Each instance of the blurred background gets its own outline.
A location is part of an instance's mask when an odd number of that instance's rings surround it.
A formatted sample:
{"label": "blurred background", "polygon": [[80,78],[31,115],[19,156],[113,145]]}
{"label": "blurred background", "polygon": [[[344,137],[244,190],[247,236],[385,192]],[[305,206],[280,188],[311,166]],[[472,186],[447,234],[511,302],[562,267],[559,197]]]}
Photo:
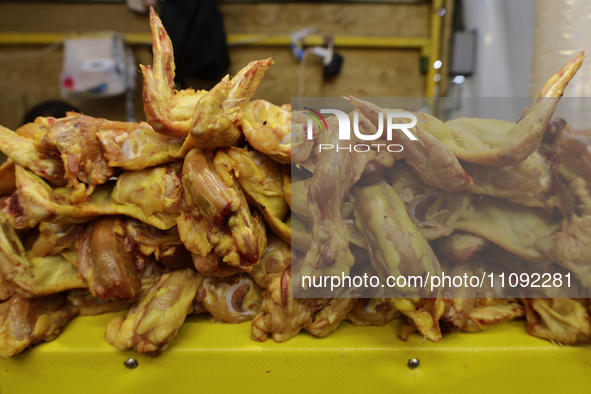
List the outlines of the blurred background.
{"label": "blurred background", "polygon": [[[252,60],[272,57],[274,63],[254,95],[277,104],[289,103],[294,96],[425,97],[529,97],[574,54],[589,45],[590,33],[586,27],[591,17],[591,2],[571,0],[567,2],[544,0],[404,0],[307,2],[222,0],[194,0],[4,1],[0,2],[0,118],[0,124],[13,129],[20,125],[27,111],[47,100],[64,100],[88,115],[116,120],[143,120],[140,64],[152,65],[150,28],[146,5],[154,4],[173,40],[177,62],[177,86],[181,88],[210,89],[225,73],[234,74]],[[567,95],[589,96],[589,67],[585,64],[569,88]],[[523,108],[512,108],[510,117],[518,117]],[[486,116],[486,108],[476,108],[476,116]]]}

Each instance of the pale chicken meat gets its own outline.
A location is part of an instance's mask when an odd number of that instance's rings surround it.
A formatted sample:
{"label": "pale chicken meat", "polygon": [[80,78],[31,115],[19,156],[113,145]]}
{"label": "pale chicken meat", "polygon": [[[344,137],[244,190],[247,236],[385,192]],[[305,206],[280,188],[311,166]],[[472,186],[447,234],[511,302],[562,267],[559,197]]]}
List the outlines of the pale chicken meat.
{"label": "pale chicken meat", "polygon": [[109,166],[133,171],[167,163],[177,160],[184,139],[170,137],[155,132],[150,125],[144,122],[137,123],[127,122],[110,122],[103,123],[103,127],[98,130],[97,135],[103,151],[103,155],[107,161]]}
{"label": "pale chicken meat", "polygon": [[[391,154],[405,160],[425,183],[446,191],[452,191],[467,190],[473,183],[468,173],[464,170],[456,157],[451,150],[434,137],[418,126],[409,129],[418,141],[412,141],[402,133],[392,133],[392,143],[401,144],[404,148],[401,152]],[[379,114],[388,111],[366,101],[351,97],[350,101],[359,111],[377,127],[379,123]]]}
{"label": "pale chicken meat", "polygon": [[13,296],[7,301],[0,304],[0,358],[7,358],[20,353],[28,347],[40,343],[54,340],[60,333],[63,327],[76,313],[76,308],[68,302],[65,293],[60,293],[38,298],[30,299],[17,294]]}
{"label": "pale chicken meat", "polygon": [[[367,163],[374,158],[375,153],[370,151],[365,153],[343,151],[339,152],[335,149],[324,152],[315,162],[315,170],[310,181],[308,192],[308,210],[312,223],[312,237],[310,247],[303,261],[301,272],[305,275],[311,275],[320,274],[324,275],[345,273],[346,276],[356,260],[350,250],[345,219],[342,212],[342,207],[351,188],[361,177]],[[318,143],[333,143],[337,140],[338,130],[337,117],[330,117],[327,121],[329,130],[320,134]]]}
{"label": "pale chicken meat", "polygon": [[192,266],[192,262],[191,253],[186,249],[181,240],[176,226],[166,230],[162,230],[148,225],[140,221],[128,219],[125,224],[126,242],[133,242],[133,248],[136,260],[140,260],[138,253],[143,256],[147,257],[152,256],[164,266],[171,269],[187,268]]}
{"label": "pale chicken meat", "polygon": [[123,205],[136,206],[142,209],[143,213],[147,216],[155,216],[160,218],[165,222],[174,222],[178,216],[178,212],[182,197],[182,188],[181,179],[182,163],[176,162],[171,164],[130,172],[125,172],[119,175],[115,186],[111,194],[111,198],[115,202]]}
{"label": "pale chicken meat", "polygon": [[78,277],[78,272],[71,262],[71,258],[65,254],[39,257],[29,250],[25,250],[22,242],[12,227],[8,225],[4,215],[0,214],[0,274],[5,292],[13,291],[27,297],[38,297],[48,295],[70,289],[86,287],[84,282]]}
{"label": "pale chicken meat", "polygon": [[262,289],[255,283],[251,277],[245,274],[239,274],[224,278],[208,277],[204,277],[202,283],[197,292],[196,301],[202,304],[205,309],[210,313],[215,321],[228,323],[240,323],[246,321],[252,320],[260,308],[262,300],[261,293]]}
{"label": "pale chicken meat", "polygon": [[472,332],[484,330],[494,325],[520,317],[525,316],[525,310],[523,306],[515,300],[509,299],[502,299],[497,298],[493,299],[478,299],[473,310],[468,314],[466,324],[462,327],[462,331]]}
{"label": "pale chicken meat", "polygon": [[301,220],[306,221],[310,220],[310,214],[308,210],[308,193],[310,181],[310,177],[309,179],[295,181],[290,185],[291,191],[290,201],[291,205],[290,207],[293,213],[297,215]]}
{"label": "pale chicken meat", "polygon": [[58,223],[44,222],[38,225],[39,235],[33,244],[31,248],[32,251],[35,256],[42,257],[49,255],[56,255],[67,249],[73,249],[78,238],[85,228],[85,224]]}
{"label": "pale chicken meat", "polygon": [[265,73],[272,63],[271,59],[252,61],[230,80],[228,76],[200,98],[198,104],[195,108],[191,121],[190,133],[186,139],[181,150],[181,154],[195,148],[212,150],[222,147],[229,147],[238,144],[244,140],[243,130],[245,121],[243,112],[249,100]]}
{"label": "pale chicken meat", "polygon": [[353,306],[348,313],[346,319],[356,326],[364,326],[368,325],[377,326],[383,326],[393,319],[402,317],[401,313],[393,307],[392,303],[387,298],[359,298],[353,305]]}
{"label": "pale chicken meat", "polygon": [[0,302],[9,299],[14,293],[14,291],[10,285],[3,279],[1,273],[0,275]]}
{"label": "pale chicken meat", "polygon": [[74,114],[55,121],[48,130],[45,137],[48,143],[57,148],[64,164],[64,177],[67,181],[67,187],[73,187],[73,191],[70,197],[70,203],[76,204],[87,200],[87,196],[91,194],[96,186],[104,183],[114,174],[114,170],[108,164],[107,160],[103,157],[100,143],[97,137],[97,131],[101,124],[94,118],[83,115]]}
{"label": "pale chicken meat", "polygon": [[[304,180],[300,180],[293,183],[291,191],[293,192],[290,197],[291,202],[292,216],[288,218],[290,239],[286,241],[293,243],[297,249],[304,252],[308,250],[311,244],[311,234],[310,223],[312,223],[310,213],[308,210],[308,194],[310,178]],[[363,248],[367,248],[361,231],[354,225],[354,217],[353,213],[354,205],[352,195],[346,197],[341,209],[345,224],[349,243]],[[277,232],[277,229],[270,225],[271,228],[283,239],[285,239],[281,226]],[[370,165],[370,161],[366,167]]]}
{"label": "pale chicken meat", "polygon": [[149,123],[157,132],[174,137],[186,137],[183,150],[186,154],[191,148],[196,148],[213,150],[219,147],[228,147],[236,144],[243,139],[242,126],[246,106],[268,68],[273,63],[270,59],[251,62],[231,79],[227,76],[210,91],[196,91],[189,90],[177,92],[173,90],[175,65],[171,41],[156,13],[151,8],[150,15],[154,56],[153,70],[151,66],[141,66],[144,77],[143,95],[144,99],[144,110]]}
{"label": "pale chicken meat", "polygon": [[76,243],[77,259],[76,264],[79,273],[89,289],[92,295],[102,300],[125,300],[139,297],[141,290],[141,282],[134,263],[134,257],[130,243],[126,241],[125,223],[119,217],[105,217],[89,224]]}
{"label": "pale chicken meat", "polygon": [[330,300],[324,307],[315,313],[311,322],[305,328],[306,331],[315,336],[320,338],[325,337],[335,330],[346,317],[356,301],[356,298],[335,298]]}
{"label": "pale chicken meat", "polygon": [[247,272],[250,272],[253,266],[259,262],[266,247],[267,240],[266,233],[263,222],[259,215],[252,213],[248,204],[246,196],[234,174],[231,161],[227,155],[222,151],[218,151],[215,156],[213,163],[218,173],[228,187],[234,190],[240,201],[238,209],[227,221],[227,227],[230,231],[235,242],[244,260],[249,266]]}
{"label": "pale chicken meat", "polygon": [[183,181],[185,194],[190,201],[206,220],[219,227],[223,227],[229,219],[230,215],[238,210],[241,202],[235,190],[224,183],[213,164],[213,156],[210,152],[193,149],[186,157],[183,166]]}
{"label": "pale chicken meat", "polygon": [[445,302],[443,298],[391,298],[390,301],[396,310],[408,317],[408,324],[403,327],[399,337],[405,341],[411,333],[416,329],[422,335],[430,341],[437,342],[442,339],[442,335],[439,321],[445,311]]}
{"label": "pale chicken meat", "polygon": [[228,158],[233,172],[237,180],[250,202],[256,205],[261,211],[268,221],[269,214],[282,220],[288,212],[288,206],[284,197],[283,186],[283,168],[274,161],[263,155],[255,151],[249,151],[241,148],[233,147],[224,151]]}
{"label": "pale chicken meat", "polygon": [[552,211],[556,204],[555,185],[551,163],[541,152],[535,151],[522,162],[514,165],[501,167],[493,167],[467,163],[463,163],[464,168],[472,178],[473,184],[468,190],[475,194],[483,194],[503,198],[509,201],[528,206],[539,207]]}
{"label": "pale chicken meat", "polygon": [[220,277],[227,277],[244,271],[239,267],[229,265],[225,260],[216,253],[217,252],[213,250],[204,256],[199,253],[191,253],[193,266],[197,269],[198,272],[205,276]]}
{"label": "pale chicken meat", "polygon": [[562,214],[561,228],[550,234],[546,234],[537,239],[535,245],[543,254],[563,267],[573,271],[586,288],[591,284],[591,214],[591,154],[589,150],[591,143],[591,131],[562,130],[555,139],[553,145],[556,155],[554,166],[559,197],[559,207]]}
{"label": "pale chicken meat", "polygon": [[256,206],[263,216],[273,232],[283,238],[290,238],[290,234],[286,235],[286,226],[283,221],[289,209],[285,199],[283,185],[285,169],[281,168],[276,162],[260,153],[246,150],[241,148],[232,147],[222,153],[218,153],[231,168],[233,173],[250,204]]}
{"label": "pale chicken meat", "polygon": [[77,311],[77,315],[84,316],[93,316],[108,313],[121,311],[129,308],[134,302],[130,300],[118,300],[114,301],[110,300],[101,300],[93,296],[89,290],[85,289],[75,289],[69,291],[67,295],[68,303],[72,305]]}
{"label": "pale chicken meat", "polygon": [[114,173],[103,156],[101,146],[97,138],[97,132],[106,121],[71,112],[66,117],[61,119],[49,118],[45,120],[39,118],[28,127],[23,127],[13,134],[8,130],[0,130],[1,138],[5,140],[7,150],[17,164],[21,164],[40,176],[56,185],[63,185],[64,181],[75,190],[70,197],[72,203],[84,202],[95,186],[106,182]]}
{"label": "pale chicken meat", "polygon": [[280,274],[291,264],[293,252],[289,244],[271,233],[268,237],[267,247],[261,259],[261,262],[253,270],[250,275],[260,287],[267,288],[269,283],[269,279],[275,275]]}
{"label": "pale chicken meat", "polygon": [[[492,287],[490,282],[486,280],[478,288],[468,287],[452,288],[448,286],[442,291],[445,295],[445,310],[440,319],[440,327],[444,333],[463,331],[481,331],[500,323],[519,317],[524,316],[525,311],[523,306],[515,298],[499,298],[502,294]],[[450,276],[462,276],[466,274],[470,277],[474,276],[481,277],[489,272],[495,271],[500,272],[498,267],[493,263],[506,256],[512,260],[517,258],[494,246],[473,254],[468,260],[461,263],[452,260],[444,267]]]}
{"label": "pale chicken meat", "polygon": [[[392,128],[382,137],[385,109],[351,96],[348,100],[357,110],[347,115],[357,145],[376,140],[404,146],[398,153],[371,145],[365,153],[339,142],[340,122],[335,115],[317,123],[309,113],[251,98],[272,62],[268,59],[251,62],[233,77],[225,77],[209,91],[174,90],[175,67],[171,42],[157,14],[150,9],[154,66],[142,66],[144,111],[148,122],[117,122],[69,112],[64,118],[41,117],[13,132],[0,126],[0,149],[10,157],[0,169],[0,357],[8,357],[42,341],[53,340],[71,317],[132,309],[109,322],[104,338],[116,348],[155,356],[168,347],[189,314],[206,313],[219,323],[250,323],[252,340],[285,342],[303,330],[319,338],[331,334],[345,318],[353,324],[382,326],[394,319],[405,319],[399,337],[405,340],[414,332],[435,343],[448,333],[481,330],[525,315],[529,334],[564,344],[591,343],[591,316],[589,300],[569,297],[586,295],[591,284],[591,199],[588,131],[573,131],[566,123],[551,119],[557,102],[584,59],[581,52],[546,83],[518,122],[464,118],[441,121],[428,114],[414,113],[418,122],[410,131],[417,139]],[[574,273],[567,288],[502,288],[487,281],[480,287],[429,286],[444,270],[447,275],[486,278],[500,273],[531,277],[535,273]],[[384,281],[388,276],[422,278],[426,286],[410,283],[397,289],[360,288],[317,294],[316,280],[321,276],[370,274]],[[314,278],[308,286],[303,288],[303,276]],[[392,121],[407,124],[403,114]]]}
{"label": "pale chicken meat", "polygon": [[292,155],[292,112],[263,100],[250,101],[245,110],[245,120],[244,135],[251,146],[258,151],[268,156],[281,163],[291,163]]}
{"label": "pale chicken meat", "polygon": [[[417,276],[426,277],[428,273],[432,275],[438,275],[440,271],[439,263],[429,244],[410,217],[407,212],[403,201],[396,193],[392,187],[383,180],[373,186],[357,187],[353,191],[355,198],[355,217],[356,225],[361,231],[365,240],[371,263],[377,273],[385,279],[389,276]],[[418,293],[421,289],[410,287],[397,287],[401,295],[405,294],[411,297],[427,295]]]}
{"label": "pale chicken meat", "polygon": [[209,270],[216,268],[210,265],[216,263],[215,256],[210,254],[214,250],[220,261],[231,267],[236,267],[248,273],[259,261],[266,246],[266,234],[263,222],[259,215],[251,213],[245,196],[232,172],[231,164],[227,155],[222,152],[212,158],[211,153],[193,150],[187,157],[183,171],[183,182],[187,208],[181,214],[177,222],[180,237],[189,251],[199,255],[196,264],[209,266]]}
{"label": "pale chicken meat", "polygon": [[172,138],[157,133],[146,123],[111,121],[70,112],[67,117],[59,119],[51,118],[38,118],[35,122],[17,129],[16,133],[0,127],[0,140],[14,162],[25,167],[56,186],[70,185],[78,188],[72,202],[84,201],[84,195],[90,195],[95,186],[103,183],[116,173],[116,167],[128,170],[138,170],[175,161],[179,155],[184,139]]}
{"label": "pale chicken meat", "polygon": [[476,253],[480,252],[490,244],[490,241],[477,235],[461,231],[454,231],[451,235],[437,239],[434,243],[437,249],[437,251],[455,263],[460,264],[464,263]]}
{"label": "pale chicken meat", "polygon": [[0,166],[0,196],[4,196],[9,195],[16,190],[15,166],[15,162],[9,158]]}
{"label": "pale chicken meat", "polygon": [[476,195],[466,192],[448,193],[426,185],[407,169],[398,166],[392,186],[405,202],[409,214],[427,239],[432,240],[449,235],[455,231],[459,230],[477,235],[498,245],[510,252],[530,262],[546,263],[550,260],[536,249],[535,242],[539,237],[552,233],[560,228],[560,224],[544,209],[519,205],[499,198]]}
{"label": "pale chicken meat", "polygon": [[62,186],[66,184],[64,177],[65,172],[63,163],[56,149],[48,149],[42,150],[36,146],[34,141],[18,135],[18,134],[0,125],[0,150],[10,158],[15,163],[23,166],[29,169],[39,176],[49,181],[56,186]]}
{"label": "pale chicken meat", "polygon": [[536,98],[520,120],[515,123],[497,120],[469,118],[460,118],[443,122],[430,115],[417,113],[418,125],[436,138],[449,148],[457,158],[463,161],[488,166],[507,166],[519,164],[525,160],[538,149],[550,122],[559,99],[568,83],[573,77],[581,65],[584,57],[584,52],[580,52],[560,70],[548,80],[540,90]]}
{"label": "pale chicken meat", "polygon": [[183,269],[164,274],[141,296],[139,300],[130,310],[126,317],[118,316],[109,323],[105,333],[105,340],[118,349],[124,350],[133,348],[137,352],[155,356],[168,347],[186,318],[187,314],[191,312],[193,303],[201,277],[190,269]]}
{"label": "pale chicken meat", "polygon": [[591,317],[589,311],[589,299],[551,298],[532,298],[530,299],[523,299],[525,306],[527,325],[527,332],[534,336],[546,339],[563,344],[574,344],[587,343],[591,342]]}
{"label": "pale chicken meat", "polygon": [[28,253],[24,255],[12,255],[0,250],[0,275],[2,275],[4,281],[14,292],[29,297],[38,297],[53,294],[57,292],[71,289],[87,287],[84,281],[78,276],[78,272],[76,268],[72,263],[72,257],[75,259],[71,252],[67,255],[63,254],[52,256],[38,257]]}
{"label": "pale chicken meat", "polygon": [[263,299],[260,312],[254,317],[251,328],[251,339],[258,341],[265,341],[270,334],[276,342],[284,342],[296,335],[302,329],[308,330],[312,335],[321,337],[325,336],[335,329],[345,317],[354,304],[355,299],[334,299],[336,300],[314,298],[298,299],[292,298],[291,265],[282,272],[269,276],[267,289],[263,293]]}
{"label": "pale chicken meat", "polygon": [[22,167],[16,166],[17,189],[6,202],[3,210],[12,226],[18,229],[30,228],[41,222],[51,221],[62,223],[72,223],[89,221],[101,215],[124,215],[135,218],[160,229],[168,229],[175,225],[176,217],[150,215],[146,215],[140,207],[134,204],[121,204],[114,201],[111,197],[114,185],[110,183],[98,186],[85,202],[73,205],[69,201],[74,189],[62,187],[53,189],[39,177]]}

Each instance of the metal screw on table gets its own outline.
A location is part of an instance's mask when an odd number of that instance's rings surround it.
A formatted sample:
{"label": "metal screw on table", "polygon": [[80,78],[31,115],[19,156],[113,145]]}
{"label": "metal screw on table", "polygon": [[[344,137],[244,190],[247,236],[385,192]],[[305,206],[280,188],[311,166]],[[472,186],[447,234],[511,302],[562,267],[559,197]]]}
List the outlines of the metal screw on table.
{"label": "metal screw on table", "polygon": [[419,359],[415,358],[410,358],[407,364],[410,369],[414,369],[418,367],[420,364],[420,363]]}
{"label": "metal screw on table", "polygon": [[129,369],[133,369],[137,367],[138,366],[138,362],[134,358],[130,358],[124,361],[124,363],[125,367]]}

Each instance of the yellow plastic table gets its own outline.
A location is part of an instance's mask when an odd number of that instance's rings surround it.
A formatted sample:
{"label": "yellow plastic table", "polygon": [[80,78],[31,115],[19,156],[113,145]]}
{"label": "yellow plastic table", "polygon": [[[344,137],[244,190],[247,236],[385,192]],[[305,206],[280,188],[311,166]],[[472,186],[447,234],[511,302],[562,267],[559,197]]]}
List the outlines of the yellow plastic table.
{"label": "yellow plastic table", "polygon": [[[104,341],[103,336],[106,325],[116,314],[75,318],[55,341],[42,344],[8,360],[0,360],[0,393],[135,393],[165,392],[218,393],[316,393],[380,392],[397,393],[507,393],[520,392],[591,393],[591,346],[562,346],[527,335],[522,320],[505,323],[483,332],[447,334],[440,343],[431,343],[414,333],[406,343],[397,338],[401,322],[395,321],[383,327],[355,327],[345,322],[327,338],[318,339],[304,332],[284,343],[276,343],[270,339],[263,344],[250,340],[250,322],[236,325],[214,323],[201,316],[190,316],[166,351],[156,358],[140,355],[130,351],[118,351]],[[124,361],[134,357],[139,365],[133,369],[125,368]],[[407,363],[412,357],[421,361],[418,367],[411,369]]]}

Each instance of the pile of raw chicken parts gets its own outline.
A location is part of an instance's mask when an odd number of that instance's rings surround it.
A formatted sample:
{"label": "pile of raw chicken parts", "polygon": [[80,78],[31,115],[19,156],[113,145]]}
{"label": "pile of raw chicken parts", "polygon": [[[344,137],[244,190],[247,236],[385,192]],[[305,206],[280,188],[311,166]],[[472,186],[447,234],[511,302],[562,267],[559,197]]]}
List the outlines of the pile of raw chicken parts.
{"label": "pile of raw chicken parts", "polygon": [[[308,118],[303,113],[251,98],[272,60],[253,61],[231,79],[225,78],[209,91],[173,90],[174,62],[171,42],[158,17],[151,11],[154,66],[143,66],[145,123],[118,122],[72,113],[61,119],[41,117],[13,132],[0,126],[0,148],[9,158],[0,169],[0,230],[0,357],[10,357],[39,342],[54,340],[72,317],[128,310],[106,326],[105,339],[116,348],[157,355],[168,346],[189,314],[207,313],[218,322],[237,323],[252,320],[251,339],[286,341],[303,329],[320,338],[327,335],[346,319],[355,325],[383,325],[393,319],[405,319],[400,337],[405,339],[415,331],[435,342],[448,332],[482,330],[494,324],[523,316],[529,334],[567,344],[591,342],[589,299],[553,297],[551,288],[538,298],[476,297],[467,292],[460,298],[438,297],[376,298],[292,298],[291,259],[309,273],[324,272],[327,267],[349,272],[356,262],[369,260],[378,275],[424,274],[470,261],[475,268],[504,263],[524,273],[551,266],[571,270],[582,287],[591,289],[591,165],[591,132],[574,130],[551,117],[564,88],[579,68],[584,56],[580,53],[547,82],[518,123],[464,118],[443,122],[427,114],[417,113],[418,125],[411,130],[421,143],[410,144],[403,134],[392,137],[405,145],[403,152],[317,152],[318,144],[334,142],[337,127],[332,116],[325,131],[315,127],[312,140],[305,137],[304,128]],[[361,130],[374,134],[381,108],[351,96],[350,103],[358,109]]]}

